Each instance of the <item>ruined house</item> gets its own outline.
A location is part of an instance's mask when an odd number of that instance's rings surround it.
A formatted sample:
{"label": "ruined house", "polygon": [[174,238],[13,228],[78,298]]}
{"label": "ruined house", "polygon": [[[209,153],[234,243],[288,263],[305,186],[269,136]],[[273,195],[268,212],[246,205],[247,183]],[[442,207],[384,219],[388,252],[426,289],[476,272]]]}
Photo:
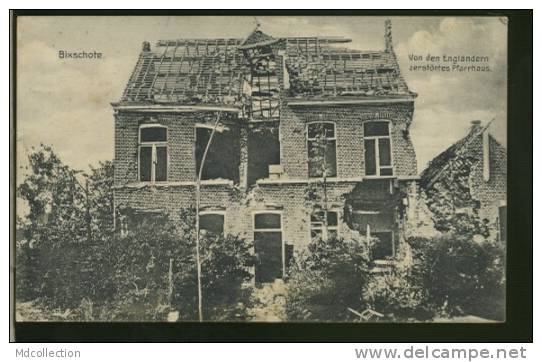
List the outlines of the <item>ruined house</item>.
{"label": "ruined house", "polygon": [[432,213],[435,226],[440,231],[453,231],[478,235],[506,240],[507,155],[506,150],[489,132],[490,123],[482,127],[481,121],[472,121],[470,130],[466,136],[455,143],[432,160],[421,174],[420,184],[426,197],[426,205]]}
{"label": "ruined house", "polygon": [[211,232],[239,235],[253,241],[258,260],[255,270],[255,281],[265,282],[284,277],[290,256],[324,233],[345,237],[370,236],[377,240],[373,254],[375,259],[393,259],[402,238],[408,206],[416,200],[417,184],[416,157],[409,133],[416,94],[410,91],[401,75],[392,43],[391,23],[387,20],[383,39],[384,51],[360,51],[347,48],[350,39],[335,37],[298,37],[274,38],[257,28],[245,39],[187,39],[158,41],[154,48],[145,42],[121,100],[112,104],[115,112],[115,209],[118,216],[127,208],[143,213],[165,212],[173,219],[180,217],[179,209],[194,205],[202,157],[206,154],[201,180],[200,228]]}

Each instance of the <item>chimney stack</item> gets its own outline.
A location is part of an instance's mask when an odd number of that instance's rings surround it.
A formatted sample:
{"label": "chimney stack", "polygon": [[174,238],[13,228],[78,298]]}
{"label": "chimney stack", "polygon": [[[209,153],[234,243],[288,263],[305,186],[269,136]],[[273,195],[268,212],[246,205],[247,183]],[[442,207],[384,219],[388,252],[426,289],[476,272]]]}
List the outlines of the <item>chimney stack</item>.
{"label": "chimney stack", "polygon": [[385,51],[388,53],[393,53],[392,31],[392,24],[390,19],[386,19],[385,22]]}
{"label": "chimney stack", "polygon": [[471,131],[474,131],[480,129],[481,127],[482,122],[479,120],[475,120],[471,121]]}

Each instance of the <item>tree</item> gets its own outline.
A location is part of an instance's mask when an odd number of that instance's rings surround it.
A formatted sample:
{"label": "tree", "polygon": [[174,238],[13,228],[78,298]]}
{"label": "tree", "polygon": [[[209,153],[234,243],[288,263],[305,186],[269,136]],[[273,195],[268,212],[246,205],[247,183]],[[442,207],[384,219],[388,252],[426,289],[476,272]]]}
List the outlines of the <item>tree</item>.
{"label": "tree", "polygon": [[113,236],[112,223],[113,218],[112,205],[113,166],[111,162],[100,163],[99,167],[91,169],[89,174],[74,170],[63,164],[58,156],[49,146],[42,145],[28,156],[28,164],[25,177],[17,189],[17,196],[26,202],[29,211],[27,215],[17,218],[17,229],[16,287],[19,300],[38,300],[50,307],[58,309],[78,308],[83,300],[90,300],[99,305],[108,301],[113,291],[106,274],[111,271],[110,254],[110,244]]}
{"label": "tree", "polygon": [[[197,287],[196,283],[194,209],[186,208],[172,219],[165,213],[151,214],[125,208],[122,212],[128,223],[128,233],[116,232],[113,228],[113,164],[107,161],[85,173],[74,170],[63,164],[50,147],[42,146],[30,154],[26,177],[17,188],[18,196],[28,203],[29,214],[17,219],[16,289],[18,301],[36,301],[49,310],[75,310],[75,319],[122,320],[164,320],[168,311],[172,309],[179,310],[183,320],[194,320],[197,315]],[[250,289],[247,284],[251,279],[250,268],[253,264],[250,242],[236,236],[206,235],[201,244],[205,317],[209,320],[244,320],[250,303]],[[170,282],[170,260],[172,265],[173,275]]]}
{"label": "tree", "polygon": [[[17,189],[18,196],[27,202],[29,210],[27,217],[19,219],[16,232],[21,236],[18,253],[19,257],[17,265],[24,273],[17,273],[17,279],[21,281],[16,286],[30,288],[23,293],[19,291],[18,295],[23,295],[29,298],[38,298],[47,303],[58,307],[69,308],[80,304],[76,292],[79,288],[79,276],[76,265],[82,251],[81,245],[88,240],[84,221],[84,193],[78,185],[79,173],[64,165],[50,147],[42,145],[28,156],[27,176]],[[23,267],[20,262],[31,261],[32,269]]]}
{"label": "tree", "polygon": [[308,130],[309,134],[308,151],[308,160],[309,174],[320,178],[317,181],[309,184],[307,190],[307,200],[313,204],[313,212],[311,216],[317,221],[322,223],[322,239],[326,240],[329,238],[328,227],[328,213],[329,209],[328,196],[328,177],[335,174],[333,163],[328,162],[331,152],[331,145],[330,134],[336,130],[329,128],[330,123],[314,123],[309,125]]}

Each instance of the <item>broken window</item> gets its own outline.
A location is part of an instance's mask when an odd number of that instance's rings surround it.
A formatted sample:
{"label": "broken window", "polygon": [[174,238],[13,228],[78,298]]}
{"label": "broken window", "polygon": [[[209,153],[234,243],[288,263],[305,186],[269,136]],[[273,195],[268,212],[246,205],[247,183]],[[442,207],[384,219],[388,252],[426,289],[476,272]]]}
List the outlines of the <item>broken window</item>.
{"label": "broken window", "polygon": [[[209,147],[203,167],[201,180],[218,179],[227,179],[235,182],[239,182],[239,173],[240,151],[238,129],[233,129],[225,128],[221,131],[215,131],[214,135]],[[196,177],[199,173],[202,159],[212,131],[212,128],[198,126],[196,129],[196,144],[195,148],[196,164]]]}
{"label": "broken window", "polygon": [[208,212],[201,212],[199,218],[199,227],[200,231],[204,230],[207,233],[217,236],[224,235],[224,213]]}
{"label": "broken window", "polygon": [[118,212],[118,229],[121,236],[125,237],[132,233],[136,233],[140,230],[150,226],[154,227],[159,226],[157,227],[165,226],[169,220],[167,216],[162,210],[136,210],[129,208],[124,208]]}
{"label": "broken window", "polygon": [[327,211],[327,231],[324,224],[324,222],[326,219],[324,211],[318,211],[311,214],[311,221],[310,225],[311,239],[312,240],[320,238],[325,239],[336,237],[338,236],[338,213],[335,211]]}
{"label": "broken window", "polygon": [[244,91],[250,98],[250,106],[248,107],[249,117],[256,119],[272,118],[280,116],[280,102],[279,98],[280,85],[277,73],[278,66],[270,46],[260,46],[254,48],[245,50],[245,56],[249,61],[251,68],[251,72],[247,79],[248,84],[244,84]]}
{"label": "broken window", "polygon": [[363,235],[370,237],[375,238],[376,242],[373,246],[372,253],[374,259],[381,259],[388,256],[393,256],[394,254],[393,232],[394,218],[393,212],[379,211],[376,205],[372,208],[367,210],[353,210],[353,223],[358,231]]}
{"label": "broken window", "polygon": [[167,181],[168,162],[167,135],[167,128],[160,125],[140,125],[139,144],[139,180],[144,182]]}
{"label": "broken window", "polygon": [[250,130],[248,141],[248,184],[251,185],[255,184],[258,179],[265,179],[269,177],[269,165],[280,165],[280,147],[278,126],[265,126],[261,125]]}
{"label": "broken window", "polygon": [[389,126],[388,122],[379,121],[375,122],[372,121],[364,123],[364,136],[365,158],[365,174],[368,176],[392,176],[393,172]]}
{"label": "broken window", "polygon": [[383,232],[376,232],[370,235],[377,240],[372,249],[372,256],[374,260],[383,259],[387,257],[390,257],[394,255],[394,249],[393,232],[389,231]]}
{"label": "broken window", "polygon": [[336,160],[336,141],[335,124],[331,122],[308,123],[307,132],[308,163],[309,173],[309,177],[337,177]]}

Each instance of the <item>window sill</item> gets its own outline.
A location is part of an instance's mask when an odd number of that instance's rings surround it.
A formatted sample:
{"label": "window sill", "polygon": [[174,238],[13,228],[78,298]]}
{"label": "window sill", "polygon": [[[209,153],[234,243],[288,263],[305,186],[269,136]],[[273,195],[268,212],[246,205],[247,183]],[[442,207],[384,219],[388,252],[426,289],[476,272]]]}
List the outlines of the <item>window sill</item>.
{"label": "window sill", "polygon": [[[196,186],[196,181],[173,181],[169,182],[137,182],[129,183],[122,185],[114,186],[115,189],[129,188],[138,189],[149,187],[150,188],[154,187],[155,188],[179,187],[188,186]],[[202,186],[228,186],[232,187],[235,183],[231,180],[218,179],[214,180],[202,180],[201,183]]]}
{"label": "window sill", "polygon": [[402,176],[398,175],[393,175],[389,176],[364,176],[363,179],[373,180],[374,179],[396,179],[401,181],[402,180],[419,180],[420,178],[420,176],[416,175],[410,176],[406,175]]}
{"label": "window sill", "polygon": [[398,177],[394,175],[379,176],[375,175],[374,175],[363,176],[364,179],[393,179]]}
{"label": "window sill", "polygon": [[[322,181],[322,178],[304,178],[306,179],[300,178],[295,179],[293,178],[281,178],[277,179],[261,179],[255,182],[259,185],[286,184],[305,184],[316,183]],[[340,178],[335,177],[331,178],[327,178],[326,181],[330,183],[360,182],[363,181],[363,178]]]}
{"label": "window sill", "polygon": [[[403,180],[417,180],[421,177],[417,176],[400,176],[395,175],[391,176],[368,176],[347,178],[335,177],[328,177],[325,182],[332,183],[341,183],[362,182],[366,180],[388,180],[392,179]],[[307,184],[321,182],[323,178],[288,178],[284,178],[272,179],[262,179],[255,181],[259,185],[287,184]]]}
{"label": "window sill", "polygon": [[397,260],[385,259],[374,259],[373,262],[373,266],[369,269],[370,273],[375,274],[381,274],[390,273],[395,268],[397,264]]}

